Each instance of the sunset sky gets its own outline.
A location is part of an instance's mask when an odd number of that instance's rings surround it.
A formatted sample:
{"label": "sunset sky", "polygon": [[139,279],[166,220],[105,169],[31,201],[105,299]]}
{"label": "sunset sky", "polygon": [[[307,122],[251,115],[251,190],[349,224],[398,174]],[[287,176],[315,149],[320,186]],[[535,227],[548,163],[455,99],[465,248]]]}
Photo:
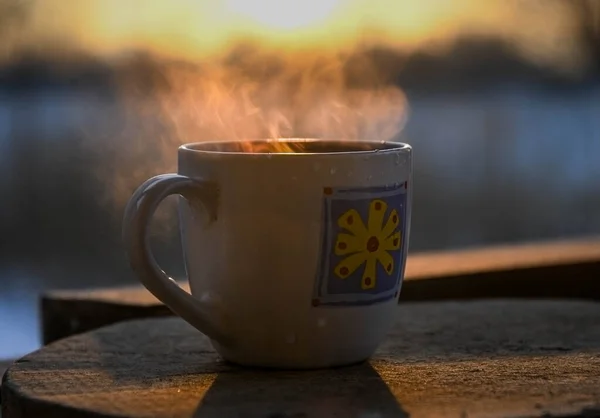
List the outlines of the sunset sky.
{"label": "sunset sky", "polygon": [[240,38],[251,38],[274,47],[283,46],[288,49],[297,47],[348,48],[359,43],[374,42],[407,49],[423,46],[442,48],[457,35],[465,33],[497,36],[512,43],[517,51],[530,60],[567,69],[584,59],[575,43],[573,19],[567,2],[551,0],[289,0],[159,0],[150,2],[143,0],[81,0],[77,1],[53,0],[37,0],[24,31],[14,39],[15,46],[32,45],[44,48],[68,45],[99,54],[112,54],[132,49],[148,49],[162,54],[195,59],[223,51],[228,44]]}

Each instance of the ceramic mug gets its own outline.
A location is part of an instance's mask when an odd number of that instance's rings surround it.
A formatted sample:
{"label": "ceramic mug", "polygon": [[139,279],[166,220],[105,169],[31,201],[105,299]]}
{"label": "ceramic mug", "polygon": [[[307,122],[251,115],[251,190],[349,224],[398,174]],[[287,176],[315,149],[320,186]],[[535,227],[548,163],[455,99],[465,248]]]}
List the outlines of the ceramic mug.
{"label": "ceramic mug", "polygon": [[[351,141],[329,141],[313,139],[289,139],[276,141],[230,142],[208,142],[183,145],[178,149],[178,174],[159,175],[143,183],[132,196],[125,211],[123,234],[131,266],[144,286],[174,312],[210,338],[215,349],[226,360],[243,365],[295,369],[328,367],[360,362],[370,357],[385,337],[393,324],[403,277],[408,246],[412,195],[412,151],[410,145],[393,142]],[[164,197],[180,194],[179,212],[183,251],[191,295],[179,287],[157,264],[149,248],[147,229],[155,210]],[[270,152],[281,146],[295,148],[296,152]]]}

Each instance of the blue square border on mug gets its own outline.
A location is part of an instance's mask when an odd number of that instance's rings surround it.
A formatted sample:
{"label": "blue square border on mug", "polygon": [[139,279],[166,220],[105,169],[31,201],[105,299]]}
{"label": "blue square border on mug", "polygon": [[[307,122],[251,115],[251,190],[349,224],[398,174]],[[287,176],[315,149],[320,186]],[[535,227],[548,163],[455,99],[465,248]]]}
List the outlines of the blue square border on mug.
{"label": "blue square border on mug", "polygon": [[319,265],[313,293],[312,306],[350,306],[369,305],[384,302],[397,297],[400,289],[405,266],[406,227],[407,181],[391,186],[356,188],[344,188],[324,187],[323,192],[322,227]]}

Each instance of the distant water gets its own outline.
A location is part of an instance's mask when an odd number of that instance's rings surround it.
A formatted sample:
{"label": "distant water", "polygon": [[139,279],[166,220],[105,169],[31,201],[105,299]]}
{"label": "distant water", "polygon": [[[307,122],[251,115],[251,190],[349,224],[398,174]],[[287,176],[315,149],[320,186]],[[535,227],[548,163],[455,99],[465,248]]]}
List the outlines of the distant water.
{"label": "distant water", "polygon": [[466,246],[537,239],[547,239],[600,232],[600,87],[584,93],[561,94],[520,88],[486,95],[413,100],[413,113],[405,135],[415,148],[416,169],[413,249]]}
{"label": "distant water", "polygon": [[[415,196],[411,251],[430,250],[577,236],[600,233],[600,86],[584,92],[562,92],[542,91],[516,86],[493,92],[449,96],[410,97],[411,116],[403,138],[415,148]],[[21,355],[38,347],[37,297],[45,288],[98,286],[132,282],[120,248],[119,233],[120,209],[109,211],[98,205],[97,188],[87,181],[91,165],[99,162],[83,155],[90,132],[109,138],[121,129],[124,118],[119,108],[112,103],[96,97],[59,94],[41,95],[20,101],[0,95],[0,188],[3,198],[0,208],[0,261],[0,358]],[[174,271],[180,265],[174,239],[164,244],[158,243],[159,258]],[[81,121],[94,120],[98,124],[88,131]]]}

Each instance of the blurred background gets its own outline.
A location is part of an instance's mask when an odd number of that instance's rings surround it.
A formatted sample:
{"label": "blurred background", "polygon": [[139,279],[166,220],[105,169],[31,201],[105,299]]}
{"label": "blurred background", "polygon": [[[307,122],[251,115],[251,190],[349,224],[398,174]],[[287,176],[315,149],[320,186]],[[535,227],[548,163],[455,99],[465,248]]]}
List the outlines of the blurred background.
{"label": "blurred background", "polygon": [[[120,231],[123,208],[133,189],[149,176],[175,169],[176,146],[183,142],[277,136],[317,136],[337,138],[400,139],[414,145],[416,162],[411,252],[574,237],[600,233],[600,2],[595,0],[323,0],[317,1],[211,0],[0,0],[0,358],[18,356],[38,348],[37,296],[48,288],[80,288],[135,283],[122,251]],[[172,200],[163,206],[152,236],[159,261],[176,277],[183,276]]]}

